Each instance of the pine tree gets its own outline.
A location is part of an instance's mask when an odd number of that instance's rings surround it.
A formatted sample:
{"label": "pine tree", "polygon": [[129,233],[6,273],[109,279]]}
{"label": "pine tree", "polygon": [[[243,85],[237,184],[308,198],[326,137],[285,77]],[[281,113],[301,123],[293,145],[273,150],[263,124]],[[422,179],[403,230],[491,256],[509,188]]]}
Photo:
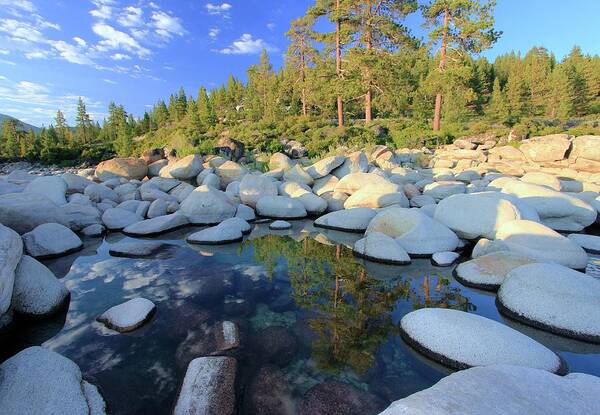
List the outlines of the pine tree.
{"label": "pine tree", "polygon": [[154,122],[158,128],[165,126],[169,121],[169,111],[164,101],[160,99],[155,106],[153,111],[154,117]]}
{"label": "pine tree", "polygon": [[312,28],[314,24],[314,17],[309,14],[292,21],[290,29],[286,34],[290,42],[286,56],[288,72],[292,73],[293,85],[292,90],[299,91],[302,105],[302,115],[307,117],[309,104],[308,101],[310,85],[307,80],[310,67],[314,65],[318,53],[316,49],[313,45],[314,35]]}
{"label": "pine tree", "polygon": [[213,105],[205,88],[201,87],[199,90],[196,102],[198,112],[201,122],[207,129],[215,126],[216,122],[216,118],[214,110]]}
{"label": "pine tree", "polygon": [[92,142],[93,136],[92,125],[89,114],[87,113],[86,106],[82,98],[79,97],[77,106],[76,125],[76,135],[78,143],[83,144],[88,144]]}
{"label": "pine tree", "polygon": [[524,78],[520,67],[516,67],[509,75],[505,89],[510,113],[511,117],[515,122],[519,120],[523,117],[529,116],[531,112],[531,96],[530,91]]}
{"label": "pine tree", "polygon": [[497,76],[494,81],[491,99],[489,109],[488,111],[490,115],[491,119],[499,121],[503,123],[510,123],[510,109],[507,100],[505,92],[501,88],[500,84],[500,80]]}
{"label": "pine tree", "polygon": [[[501,33],[494,30],[493,9],[495,5],[495,0],[432,0],[423,7],[423,14],[426,20],[426,25],[432,29],[429,36],[432,44],[440,43],[440,58],[437,70],[443,75],[446,69],[448,48],[467,54],[478,53],[491,46],[499,37]],[[434,131],[440,131],[443,96],[440,85],[436,94],[433,127]]]}
{"label": "pine tree", "polygon": [[117,127],[117,135],[115,140],[113,143],[113,147],[116,153],[121,157],[128,157],[132,155],[133,149],[133,136],[130,124],[125,117],[121,121]]}
{"label": "pine tree", "polygon": [[22,134],[20,122],[17,120],[12,118],[8,118],[4,120],[2,127],[2,156],[8,158],[15,158],[19,157],[20,146],[20,142]]}

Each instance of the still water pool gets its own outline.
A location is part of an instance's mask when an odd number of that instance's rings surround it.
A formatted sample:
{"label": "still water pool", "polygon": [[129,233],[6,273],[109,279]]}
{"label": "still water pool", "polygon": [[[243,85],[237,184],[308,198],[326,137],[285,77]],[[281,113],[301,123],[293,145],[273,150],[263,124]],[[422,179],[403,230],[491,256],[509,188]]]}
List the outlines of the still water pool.
{"label": "still water pool", "polygon": [[[108,254],[109,244],[128,239],[121,234],[113,234],[100,241],[88,240],[84,250],[70,256],[45,262],[65,283],[73,295],[68,310],[51,320],[30,324],[21,323],[19,330],[0,341],[0,362],[31,345],[42,345],[74,360],[81,368],[85,377],[100,387],[111,414],[163,414],[171,411],[188,362],[195,357],[212,353],[211,330],[222,321],[234,321],[240,329],[241,348],[226,353],[239,359],[238,383],[239,413],[250,413],[249,394],[260,393],[260,388],[248,387],[261,367],[277,367],[283,375],[272,381],[287,383],[290,414],[309,388],[326,381],[340,381],[372,395],[385,404],[431,386],[450,372],[412,351],[400,338],[398,324],[403,315],[420,307],[448,307],[479,314],[504,323],[536,339],[562,356],[572,370],[600,376],[600,347],[545,333],[506,319],[496,311],[494,294],[465,287],[453,280],[451,268],[433,267],[428,259],[415,259],[410,266],[387,266],[356,259],[349,248],[360,236],[314,228],[311,221],[295,221],[291,230],[272,233],[266,224],[257,225],[243,243],[214,247],[187,245],[184,237],[199,229],[189,228],[156,237],[174,246],[151,258],[135,259],[113,257]],[[121,335],[94,321],[103,311],[126,300],[140,296],[153,300],[158,309],[150,322],[134,332]],[[599,276],[599,258],[592,258],[588,272]]]}

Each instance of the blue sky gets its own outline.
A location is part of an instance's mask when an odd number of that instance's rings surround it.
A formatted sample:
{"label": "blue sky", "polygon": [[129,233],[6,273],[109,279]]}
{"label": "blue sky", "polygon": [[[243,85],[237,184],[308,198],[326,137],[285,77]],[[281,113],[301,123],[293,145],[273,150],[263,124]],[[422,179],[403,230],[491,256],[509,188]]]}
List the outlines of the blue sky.
{"label": "blue sky", "polygon": [[[268,49],[275,65],[281,65],[286,47],[285,33],[291,20],[303,14],[313,0],[173,0],[169,1],[153,0],[0,0],[0,112],[14,116],[35,125],[50,124],[58,108],[64,111],[69,122],[73,123],[75,106],[78,96],[84,97],[92,117],[101,121],[111,100],[124,105],[127,110],[138,116],[158,99],[165,98],[181,86],[194,96],[201,84],[211,88],[225,81],[230,73],[243,79],[246,68],[257,60],[261,49]],[[496,11],[496,27],[504,32],[500,41],[484,55],[492,60],[496,55],[515,50],[525,52],[534,45],[545,46],[561,58],[577,43],[587,53],[600,54],[600,26],[596,23],[600,12],[600,1],[592,0],[498,0]],[[419,15],[412,15],[407,22],[417,36],[425,36]]]}

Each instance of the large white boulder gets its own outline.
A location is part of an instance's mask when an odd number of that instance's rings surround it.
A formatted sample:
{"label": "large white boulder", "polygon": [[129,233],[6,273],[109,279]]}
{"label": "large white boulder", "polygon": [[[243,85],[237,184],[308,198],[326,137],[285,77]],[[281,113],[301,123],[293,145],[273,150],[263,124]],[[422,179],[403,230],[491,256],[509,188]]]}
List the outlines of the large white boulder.
{"label": "large white boulder", "polygon": [[[216,226],[204,229],[189,235],[186,240],[190,243],[194,244],[211,245],[221,245],[241,241],[243,237],[242,227],[223,222]],[[240,218],[231,218],[235,220]]]}
{"label": "large white boulder", "polygon": [[588,262],[588,256],[582,248],[564,236],[542,224],[530,221],[520,220],[506,223],[499,228],[496,234],[497,240],[503,241],[510,251],[535,259],[541,262],[551,262],[560,264],[571,268],[580,269],[585,269]]}
{"label": "large white boulder", "polygon": [[598,255],[600,254],[600,236],[581,234],[571,234],[567,237],[575,243],[583,248],[587,252]]}
{"label": "large white boulder", "polygon": [[51,258],[69,254],[82,248],[83,244],[80,238],[68,228],[62,225],[55,223],[47,223],[38,226],[30,232],[27,233],[22,236],[25,247],[28,254],[36,258]]}
{"label": "large white boulder", "polygon": [[241,181],[242,177],[248,174],[248,170],[241,165],[233,161],[228,160],[219,166],[215,169],[215,173],[220,179],[221,184],[224,189],[231,183],[235,181]]}
{"label": "large white boulder", "polygon": [[169,166],[169,173],[172,178],[183,180],[190,179],[197,176],[202,169],[202,158],[197,155],[188,155]]}
{"label": "large white boulder", "polygon": [[600,412],[600,404],[596,397],[600,390],[600,378],[588,374],[573,373],[563,377],[542,370],[510,365],[493,365],[484,367],[476,367],[454,373],[444,378],[432,387],[394,402],[379,415],[456,415],[460,414],[511,415],[543,415],[592,414]]}
{"label": "large white boulder", "polygon": [[494,197],[487,197],[486,194],[456,194],[444,199],[440,201],[435,211],[434,219],[442,223],[451,229],[459,236],[466,239],[475,239],[481,237],[495,239],[497,229],[504,223],[521,219],[520,211],[509,201]]}
{"label": "large white boulder", "polygon": [[227,415],[234,415],[236,406],[235,391],[235,379],[237,363],[233,357],[200,357],[193,360],[189,363],[172,415],[212,414]]}
{"label": "large white boulder", "polygon": [[53,222],[69,226],[70,225],[68,217],[59,206],[43,195],[35,193],[14,193],[12,194],[0,195],[0,223],[11,228],[21,234],[30,231],[40,224]]}
{"label": "large white boulder", "polygon": [[354,208],[356,209],[341,210],[332,212],[320,217],[314,221],[314,226],[329,229],[350,232],[362,233],[366,231],[371,221],[377,214],[376,210],[369,208]]}
{"label": "large white boulder", "polygon": [[395,205],[401,207],[409,207],[409,202],[404,193],[402,186],[388,182],[384,183],[369,184],[362,187],[351,195],[344,204],[345,209],[349,209],[361,207],[375,208],[381,208]]}
{"label": "large white boulder", "polygon": [[385,185],[391,183],[386,179],[378,174],[370,173],[352,173],[342,177],[339,181],[335,187],[335,191],[344,193],[351,195],[357,191],[364,186],[369,185]]}
{"label": "large white boulder", "polygon": [[119,195],[112,189],[102,184],[93,183],[86,187],[84,191],[84,195],[88,196],[93,202],[100,202],[103,200],[111,200],[119,203]]}
{"label": "large white boulder", "polygon": [[269,178],[252,174],[247,174],[242,179],[239,186],[239,195],[241,202],[255,209],[258,200],[264,196],[275,196],[279,193],[276,184]]}
{"label": "large white boulder", "polygon": [[15,271],[23,252],[23,245],[21,237],[14,230],[0,224],[0,317],[9,309],[13,292],[15,276]]}
{"label": "large white boulder", "polygon": [[313,193],[305,193],[300,195],[292,198],[299,201],[300,201],[306,210],[308,215],[319,215],[326,211],[328,206],[327,201]]}
{"label": "large white boulder", "polygon": [[233,217],[236,212],[236,206],[232,203],[224,192],[205,186],[200,186],[190,193],[186,199],[181,203],[179,212],[186,216],[191,224],[204,225],[217,224],[226,219]]}
{"label": "large white boulder", "polygon": [[381,211],[375,216],[368,226],[367,233],[376,232],[381,232],[392,237],[412,256],[429,256],[437,252],[448,251],[453,251],[457,248],[459,241],[457,235],[444,225],[434,220],[423,213],[418,209],[395,208],[396,207]]}
{"label": "large white boulder", "polygon": [[314,183],[314,179],[299,165],[296,165],[291,168],[285,171],[283,177],[286,181],[295,182],[303,184],[310,186]]}
{"label": "large white boulder", "polygon": [[122,230],[126,234],[136,236],[151,236],[170,231],[189,224],[187,217],[177,212],[172,214],[161,216],[155,218],[149,219],[132,224]]}
{"label": "large white boulder", "polygon": [[544,186],[513,180],[507,182],[503,187],[502,192],[514,195],[533,207],[537,212],[542,222],[546,225],[556,230],[577,232],[592,224],[596,221],[597,213],[595,209],[587,203],[570,195],[556,191]]}
{"label": "large white boulder", "polygon": [[332,156],[321,160],[306,168],[306,172],[314,179],[318,179],[328,175],[331,171],[340,166],[345,160],[345,156]]}
{"label": "large white boulder", "polygon": [[369,163],[367,155],[363,151],[359,151],[349,154],[342,165],[335,169],[332,173],[335,176],[340,179],[347,175],[354,173],[364,173],[368,172],[369,167]]}
{"label": "large white boulder", "polygon": [[81,371],[76,363],[57,353],[36,346],[25,349],[7,360],[0,365],[0,407],[5,414],[42,414],[65,415],[102,415],[106,414],[105,404],[96,387],[83,380]]}
{"label": "large white boulder", "polygon": [[325,193],[334,191],[336,186],[340,179],[332,175],[327,175],[323,177],[315,180],[312,190],[316,195],[321,196]]}
{"label": "large white boulder", "polygon": [[290,198],[285,196],[265,196],[258,200],[256,207],[257,213],[261,216],[280,219],[299,219],[307,216],[307,212],[303,204],[299,200]]}
{"label": "large white boulder", "polygon": [[498,291],[497,302],[500,311],[514,319],[547,331],[581,340],[600,344],[600,280],[557,264],[540,263],[526,265],[513,269],[508,275]]}
{"label": "large white boulder", "polygon": [[437,201],[442,200],[452,195],[457,194],[466,193],[466,187],[465,183],[458,181],[437,181],[432,183],[428,184],[424,187],[423,194],[433,197]]}
{"label": "large white boulder", "polygon": [[25,188],[23,192],[26,193],[34,193],[42,195],[46,197],[56,204],[61,205],[66,203],[65,195],[67,190],[67,184],[61,177],[55,176],[42,176],[44,177],[39,177],[30,182]]}
{"label": "large white boulder", "polygon": [[61,178],[63,179],[67,186],[67,190],[70,192],[74,192],[83,193],[85,188],[92,183],[91,181],[86,178],[76,174],[67,172],[62,174]]}
{"label": "large white boulder", "polygon": [[130,225],[139,222],[143,220],[143,218],[135,212],[117,207],[108,209],[102,214],[102,221],[108,230],[121,230]]}
{"label": "large white boulder", "polygon": [[464,369],[476,366],[485,366],[497,364],[509,364],[545,370],[554,373],[565,373],[566,369],[558,355],[538,342],[503,324],[478,315],[457,310],[442,308],[424,308],[405,314],[400,323],[402,337],[419,352],[440,363],[455,369]]}
{"label": "large white boulder", "polygon": [[373,232],[366,235],[365,238],[359,240],[354,244],[353,251],[356,256],[372,261],[396,265],[405,265],[410,264],[411,260],[406,251],[391,237],[379,232]]}
{"label": "large white boulder", "polygon": [[58,280],[54,274],[47,267],[31,257],[24,255],[18,265],[15,272],[15,278],[12,301],[12,309],[19,314],[35,318],[39,318],[51,315],[55,313],[62,308],[69,297],[69,291],[62,281]]}
{"label": "large white boulder", "polygon": [[152,301],[144,298],[134,298],[123,303],[112,307],[99,316],[97,320],[113,330],[120,332],[128,332],[136,329],[150,319],[156,307]]}
{"label": "large white boulder", "polygon": [[498,289],[510,271],[523,265],[534,263],[538,261],[516,253],[508,251],[498,251],[479,256],[469,261],[459,264],[455,271],[455,278],[464,285],[486,290],[490,290],[494,291]]}

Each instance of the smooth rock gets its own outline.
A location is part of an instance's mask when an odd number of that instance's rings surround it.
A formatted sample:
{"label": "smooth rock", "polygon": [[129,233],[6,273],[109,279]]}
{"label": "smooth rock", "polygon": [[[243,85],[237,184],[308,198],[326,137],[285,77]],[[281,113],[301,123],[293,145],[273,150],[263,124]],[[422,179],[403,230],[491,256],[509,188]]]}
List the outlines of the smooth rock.
{"label": "smooth rock", "polygon": [[455,181],[438,181],[433,183],[428,184],[424,187],[423,194],[433,197],[436,201],[440,201],[452,195],[457,194],[466,193],[466,186],[463,182]]}
{"label": "smooth rock", "polygon": [[285,171],[283,176],[286,181],[295,182],[311,186],[314,182],[313,178],[299,165],[296,165]]}
{"label": "smooth rock", "polygon": [[80,238],[68,228],[62,225],[55,223],[47,223],[38,226],[30,232],[27,233],[22,236],[25,248],[29,255],[38,258],[49,258],[61,256],[74,252],[82,248],[83,244]]}
{"label": "smooth rock", "polygon": [[314,179],[318,179],[326,176],[333,170],[341,165],[345,160],[345,156],[332,156],[321,160],[308,167],[305,171]]}
{"label": "smooth rock", "polygon": [[448,267],[453,265],[457,261],[460,256],[458,253],[454,252],[444,251],[446,252],[437,252],[432,255],[432,265],[440,267]]}
{"label": "smooth rock", "polygon": [[260,216],[283,219],[297,219],[306,217],[307,213],[303,204],[298,200],[283,196],[266,196],[259,199],[256,205],[257,212]]}
{"label": "smooth rock", "polygon": [[269,228],[273,230],[286,230],[291,228],[292,226],[290,223],[282,220],[277,220],[269,224]]}
{"label": "smooth rock", "polygon": [[33,318],[42,318],[54,314],[64,306],[70,295],[69,291],[62,281],[58,280],[54,274],[47,267],[31,257],[24,255],[18,265],[15,272],[15,279],[12,300],[12,309],[16,312],[22,315]]}
{"label": "smooth rock", "polygon": [[372,232],[367,234],[365,238],[359,240],[354,244],[353,251],[356,256],[372,261],[377,262],[396,265],[405,265],[410,264],[411,260],[406,251],[391,237],[385,234],[378,232]]}
{"label": "smooth rock", "polygon": [[67,184],[61,177],[53,176],[43,176],[35,179],[28,184],[23,191],[25,193],[35,193],[46,197],[57,205],[62,205],[66,203],[66,199],[65,195],[67,190]]}
{"label": "smooth rock", "polygon": [[88,237],[100,237],[104,234],[105,230],[106,230],[104,226],[99,224],[95,224],[87,227],[81,230],[81,234]]}
{"label": "smooth rock", "polygon": [[367,157],[365,153],[361,151],[357,151],[347,156],[343,164],[331,173],[339,179],[340,179],[347,175],[354,173],[366,173],[369,168],[369,162]]}
{"label": "smooth rock", "polygon": [[129,235],[140,236],[151,236],[170,231],[189,224],[187,217],[178,213],[173,213],[175,214],[166,215],[146,220],[132,224],[123,229],[123,232]]}
{"label": "smooth rock", "polygon": [[600,252],[600,237],[598,236],[582,234],[571,234],[567,237],[576,244],[581,247],[587,252],[598,255]]}
{"label": "smooth rock", "polygon": [[320,217],[314,221],[314,226],[328,229],[358,233],[362,233],[366,231],[371,221],[377,214],[376,210],[369,208],[354,208],[356,209],[343,210],[332,212]]}
{"label": "smooth rock", "polygon": [[585,374],[573,373],[563,377],[555,375],[543,370],[507,365],[493,365],[485,367],[476,367],[454,373],[444,378],[432,387],[392,403],[381,415],[454,415],[463,414],[508,415],[544,415],[591,414],[600,412],[600,404],[595,397],[600,390],[600,378]]}
{"label": "smooth rock", "polygon": [[352,173],[342,177],[335,187],[335,191],[344,193],[351,195],[364,186],[369,185],[380,185],[384,186],[390,183],[388,180],[381,176],[373,173]]}
{"label": "smooth rock", "polygon": [[243,238],[243,234],[240,228],[236,226],[230,226],[219,224],[219,225],[202,230],[189,235],[186,239],[188,243],[207,245],[219,245],[237,242],[241,241]]}
{"label": "smooth rock", "polygon": [[543,330],[584,341],[600,344],[600,280],[557,264],[541,263],[535,263],[521,266],[510,271],[499,289],[497,297],[497,304],[500,312],[514,319]]}
{"label": "smooth rock", "polygon": [[276,184],[271,180],[265,177],[252,174],[247,174],[242,179],[239,186],[239,195],[241,202],[253,208],[255,208],[259,199],[264,196],[274,196],[278,195],[278,190]]}
{"label": "smooth rock", "polygon": [[235,359],[230,357],[200,357],[193,360],[189,363],[172,415],[192,415],[196,414],[217,415],[233,415],[235,411],[235,381],[237,364]]}
{"label": "smooth rock", "polygon": [[122,333],[132,331],[142,326],[145,322],[149,320],[156,307],[152,301],[144,298],[134,298],[116,306],[110,308],[97,318],[98,321],[104,324],[111,329]]}
{"label": "smooth rock", "polygon": [[157,241],[148,241],[135,240],[131,241],[119,242],[109,246],[109,254],[113,256],[126,257],[130,257],[134,258],[139,257],[145,257],[153,255],[171,245]]}
{"label": "smooth rock", "polygon": [[417,209],[393,208],[380,211],[370,223],[367,229],[367,233],[376,232],[381,232],[396,239],[396,240],[410,255],[417,256],[429,256],[437,252],[449,251],[453,251],[457,248],[459,241],[458,236],[444,225],[432,219]]}
{"label": "smooth rock", "polygon": [[128,210],[123,209],[119,208],[110,208],[105,211],[102,215],[102,221],[108,230],[121,230],[128,226],[143,220],[143,218],[135,213]]}
{"label": "smooth rock", "polygon": [[148,169],[146,162],[140,159],[134,158],[117,158],[101,162],[96,168],[95,174],[98,179],[105,181],[116,178],[124,178],[128,180],[135,179],[141,180],[146,176]]}
{"label": "smooth rock", "polygon": [[385,407],[385,403],[379,398],[372,394],[345,383],[334,381],[327,381],[316,385],[307,391],[299,404],[298,411],[298,415],[324,415],[337,414],[341,415],[360,414],[375,414],[380,412]]}
{"label": "smooth rock", "polygon": [[507,364],[534,368],[561,374],[566,373],[566,369],[559,356],[541,344],[519,332],[501,323],[478,315],[457,310],[441,308],[424,308],[405,314],[400,323],[402,337],[409,345],[428,357],[442,364],[458,370],[476,366],[487,366],[497,364]]}
{"label": "smooth rock", "polygon": [[0,407],[5,414],[41,414],[64,415],[106,415],[105,404],[97,389],[82,379],[82,374],[77,364],[57,353],[35,346],[24,350],[0,364]]}
{"label": "smooth rock", "polygon": [[23,243],[21,237],[16,232],[9,228],[0,224],[0,316],[6,313],[11,303],[15,278],[15,271],[21,259],[23,252]]}
{"label": "smooth rock", "polygon": [[521,266],[538,262],[535,260],[513,252],[498,251],[489,253],[458,265],[455,271],[455,279],[464,285],[480,289],[495,291],[498,289],[510,271]]}
{"label": "smooth rock", "polygon": [[202,169],[202,158],[197,155],[188,155],[174,163],[169,166],[169,173],[173,178],[181,180],[185,180],[190,179],[197,176]]}
{"label": "smooth rock", "polygon": [[190,223],[198,225],[208,225],[217,224],[223,221],[234,216],[236,212],[236,206],[232,204],[224,192],[205,186],[200,186],[190,193],[188,197],[181,203],[179,212],[187,217]]}
{"label": "smooth rock", "polygon": [[582,248],[567,238],[561,235],[555,231],[542,224],[530,221],[519,220],[506,223],[500,227],[497,233],[497,240],[503,241],[510,251],[535,259],[541,262],[552,262],[576,269],[585,269],[588,262],[588,256]]}
{"label": "smooth rock", "polygon": [[344,204],[345,209],[364,207],[377,209],[395,205],[401,207],[409,207],[409,202],[404,193],[402,186],[388,182],[387,183],[369,184],[362,187],[351,195]]}
{"label": "smooth rock", "polygon": [[40,224],[49,223],[59,223],[68,226],[70,225],[68,216],[62,210],[59,206],[43,195],[32,193],[15,193],[0,196],[0,223],[11,228],[21,234],[31,231]]}

